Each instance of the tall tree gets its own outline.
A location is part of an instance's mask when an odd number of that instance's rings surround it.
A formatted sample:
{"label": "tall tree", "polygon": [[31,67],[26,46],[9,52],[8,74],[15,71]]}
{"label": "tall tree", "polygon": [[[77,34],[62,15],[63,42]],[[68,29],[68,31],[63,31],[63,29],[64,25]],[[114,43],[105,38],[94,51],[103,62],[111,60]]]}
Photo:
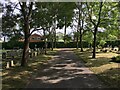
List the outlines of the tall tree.
{"label": "tall tree", "polygon": [[[93,44],[93,54],[92,58],[96,58],[96,37],[98,30],[99,25],[100,23],[102,10],[103,4],[103,2],[98,2],[100,3],[94,3],[94,7],[93,8],[93,3],[91,4],[90,2],[88,6],[88,3],[86,3],[87,8],[90,22],[93,24],[94,28],[94,32],[93,33],[94,37]],[[94,20],[92,19],[93,15],[95,18],[94,14],[95,16],[97,14],[96,19],[97,18],[98,19]],[[95,12],[97,11],[97,13]],[[97,8],[99,9],[96,9]],[[97,20],[97,21],[96,22],[96,20]]]}
{"label": "tall tree", "polygon": [[[118,5],[119,14],[118,19],[118,24],[119,36],[119,41],[120,39],[120,2],[119,0]],[[120,50],[120,44],[119,46],[119,52]]]}
{"label": "tall tree", "polygon": [[61,3],[60,4],[60,8],[59,6],[58,13],[59,13],[57,17],[58,21],[57,19],[58,22],[58,26],[60,29],[64,27],[64,43],[66,39],[66,31],[67,27],[71,25],[72,19],[72,18],[74,14],[73,10],[75,9],[75,3],[71,2],[63,2]]}
{"label": "tall tree", "polygon": [[29,45],[30,31],[30,23],[32,12],[33,6],[33,2],[29,2],[29,4],[28,4],[25,2],[19,2],[21,9],[21,13],[23,16],[23,27],[24,31],[23,29],[24,35],[24,40],[25,38],[24,42],[23,53],[21,64],[21,66],[26,66],[27,64],[28,59],[29,55]]}

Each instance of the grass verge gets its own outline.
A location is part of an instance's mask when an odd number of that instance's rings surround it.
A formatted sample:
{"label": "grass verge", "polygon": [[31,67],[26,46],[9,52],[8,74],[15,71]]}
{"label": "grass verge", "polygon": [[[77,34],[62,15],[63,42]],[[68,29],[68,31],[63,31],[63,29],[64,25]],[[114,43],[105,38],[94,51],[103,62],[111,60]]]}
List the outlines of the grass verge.
{"label": "grass verge", "polygon": [[24,67],[20,67],[20,65],[12,67],[8,68],[10,69],[6,69],[4,68],[2,72],[2,90],[8,90],[10,88],[15,88],[17,90],[19,89],[20,90],[20,88],[24,88],[27,84],[37,73],[39,71],[43,68],[46,67],[46,62],[47,64],[48,60],[51,60],[53,55],[56,55],[54,54],[58,51],[56,50],[52,51],[48,51],[47,54],[48,55],[40,55],[33,58],[29,60],[28,65],[29,66]]}
{"label": "grass verge", "polygon": [[84,61],[85,62],[85,66],[89,67],[91,71],[93,71],[98,77],[102,81],[107,85],[109,86],[107,87],[114,88],[120,88],[120,84],[119,86],[120,82],[120,63],[118,63],[108,62],[110,61],[112,57],[117,56],[120,54],[109,52],[105,53],[97,51],[96,56],[96,57],[94,60],[92,57],[92,51],[90,50],[85,50],[84,52],[80,52],[79,48],[77,51],[75,48],[74,52],[77,53],[75,54],[79,56],[80,60]]}

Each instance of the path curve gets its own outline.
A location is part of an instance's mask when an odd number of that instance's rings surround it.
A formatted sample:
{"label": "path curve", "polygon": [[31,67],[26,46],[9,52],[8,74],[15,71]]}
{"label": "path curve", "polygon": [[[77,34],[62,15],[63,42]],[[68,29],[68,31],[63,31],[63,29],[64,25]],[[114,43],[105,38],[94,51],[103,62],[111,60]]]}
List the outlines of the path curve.
{"label": "path curve", "polygon": [[37,76],[28,84],[26,88],[104,88],[106,87],[96,76],[93,72],[88,69],[90,68],[85,67],[83,62],[75,55],[72,49],[71,49],[66,48],[62,49],[58,51],[57,55],[54,56],[53,60],[50,60],[47,65],[47,67],[40,71],[39,71]]}

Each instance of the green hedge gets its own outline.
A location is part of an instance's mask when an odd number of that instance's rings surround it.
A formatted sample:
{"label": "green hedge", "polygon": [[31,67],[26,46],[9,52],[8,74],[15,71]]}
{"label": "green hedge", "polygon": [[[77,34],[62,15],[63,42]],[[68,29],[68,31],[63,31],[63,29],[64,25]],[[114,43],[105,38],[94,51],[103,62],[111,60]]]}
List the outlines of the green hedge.
{"label": "green hedge", "polygon": [[114,41],[106,41],[105,47],[107,47],[107,45],[112,46],[114,48],[116,45],[118,47],[120,44],[120,40],[116,40]]}
{"label": "green hedge", "polygon": [[[15,47],[23,48],[24,43],[22,42],[16,42],[18,43],[14,42],[16,43],[4,42],[6,43],[2,43],[2,48],[7,49],[13,49]],[[61,42],[57,42],[56,44],[56,48],[76,48],[76,42],[71,42],[67,43]],[[41,48],[44,47],[44,42],[39,42],[35,43],[30,43],[30,47],[31,49],[35,48],[36,45],[37,48]],[[83,48],[88,47],[88,43],[87,42],[83,42],[83,47],[85,47]],[[51,42],[48,42],[48,45],[47,45],[49,49],[51,46]],[[79,42],[79,46],[80,48],[80,44]]]}
{"label": "green hedge", "polygon": [[[22,42],[4,42],[6,43],[2,43],[2,48],[9,49],[13,49],[13,47],[16,47],[23,48],[24,43]],[[67,43],[61,42],[57,42],[56,45],[57,48],[76,48],[76,42],[71,42]],[[118,46],[120,45],[120,40],[115,40],[117,41],[106,41],[105,47],[107,47],[107,45],[109,45],[113,47]],[[37,48],[41,48],[44,47],[44,42],[39,42],[35,43],[30,43],[30,48],[35,48],[35,44]],[[88,42],[83,41],[83,48],[88,48],[90,46]],[[51,42],[48,42],[48,48],[52,47],[51,46]],[[79,48],[80,46],[80,41],[79,43]],[[97,44],[98,46],[98,41]]]}

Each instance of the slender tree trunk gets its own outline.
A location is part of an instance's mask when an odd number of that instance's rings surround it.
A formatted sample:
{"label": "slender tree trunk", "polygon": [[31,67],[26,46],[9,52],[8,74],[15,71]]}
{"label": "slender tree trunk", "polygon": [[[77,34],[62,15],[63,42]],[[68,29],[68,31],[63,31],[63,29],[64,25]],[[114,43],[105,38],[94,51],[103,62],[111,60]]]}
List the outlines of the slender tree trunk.
{"label": "slender tree trunk", "polygon": [[56,28],[54,28],[54,48],[56,48]]}
{"label": "slender tree trunk", "polygon": [[77,35],[76,46],[77,50],[79,47],[78,37]]}
{"label": "slender tree trunk", "polygon": [[82,38],[82,34],[80,34],[80,44],[81,52],[83,52],[83,45]]}
{"label": "slender tree trunk", "polygon": [[54,45],[54,42],[53,37],[52,35],[51,46],[53,52]]}
{"label": "slender tree trunk", "polygon": [[66,17],[65,18],[65,24],[64,35],[64,43],[66,43],[66,27],[67,29]]}
{"label": "slender tree trunk", "polygon": [[4,43],[5,41],[5,35],[4,37]]}
{"label": "slender tree trunk", "polygon": [[54,47],[56,48],[56,42],[57,44],[56,39],[56,30],[55,32],[55,43]]}
{"label": "slender tree trunk", "polygon": [[51,44],[51,48],[53,52],[54,44],[54,30],[52,30],[52,35]]}
{"label": "slender tree trunk", "polygon": [[47,54],[47,46],[46,35],[45,30],[43,30],[44,36],[45,38],[44,39],[45,45],[44,43],[45,50],[45,54]]}
{"label": "slender tree trunk", "polygon": [[[119,14],[118,19],[118,23],[119,35],[119,39],[118,37],[120,43],[120,0],[118,3]],[[119,49],[118,51],[120,52],[120,45],[119,46],[118,45]]]}
{"label": "slender tree trunk", "polygon": [[93,46],[93,54],[92,58],[96,58],[96,38],[97,30],[97,26],[94,31],[94,35]]}

